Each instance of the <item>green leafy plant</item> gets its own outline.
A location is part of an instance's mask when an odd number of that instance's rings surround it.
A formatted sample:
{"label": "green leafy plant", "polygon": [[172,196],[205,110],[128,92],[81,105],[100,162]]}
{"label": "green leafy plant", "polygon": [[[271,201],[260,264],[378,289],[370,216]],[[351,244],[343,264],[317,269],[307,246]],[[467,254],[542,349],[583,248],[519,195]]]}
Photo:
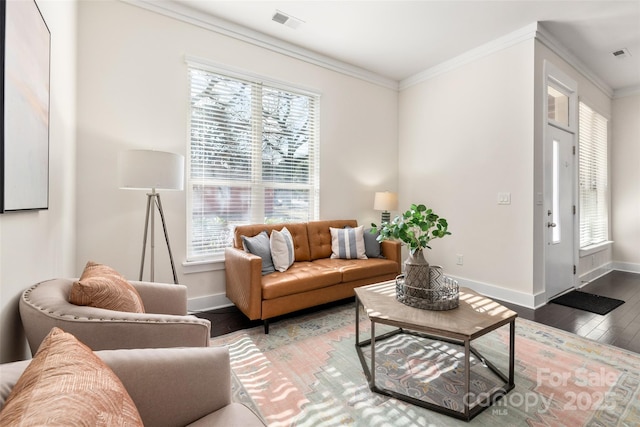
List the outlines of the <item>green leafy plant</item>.
{"label": "green leafy plant", "polygon": [[377,240],[381,242],[388,239],[398,239],[407,245],[412,255],[417,251],[426,248],[430,249],[429,242],[436,238],[441,238],[451,234],[448,230],[448,224],[446,219],[440,217],[424,205],[420,205],[412,204],[409,209],[401,215],[397,216],[389,223],[382,223],[379,227],[372,223],[371,233],[380,233]]}

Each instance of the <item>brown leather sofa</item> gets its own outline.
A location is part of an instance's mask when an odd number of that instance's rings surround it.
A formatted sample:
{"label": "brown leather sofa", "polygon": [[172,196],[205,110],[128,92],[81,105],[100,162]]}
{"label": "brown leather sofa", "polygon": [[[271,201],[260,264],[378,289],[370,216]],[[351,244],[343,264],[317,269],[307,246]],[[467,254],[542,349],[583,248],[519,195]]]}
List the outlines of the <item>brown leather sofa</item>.
{"label": "brown leather sofa", "polygon": [[[233,247],[227,248],[225,254],[226,296],[251,320],[263,320],[266,334],[269,330],[269,319],[310,307],[347,298],[353,296],[355,287],[393,279],[401,273],[400,242],[386,241],[381,243],[382,258],[356,259],[330,259],[332,253],[330,228],[357,227],[357,220],[330,220],[301,223],[273,224],[258,224],[239,226],[235,229]],[[280,230],[286,226],[292,236],[295,254],[295,263],[284,272],[278,272],[262,275],[262,258],[244,250],[241,236],[253,237],[264,231]]]}

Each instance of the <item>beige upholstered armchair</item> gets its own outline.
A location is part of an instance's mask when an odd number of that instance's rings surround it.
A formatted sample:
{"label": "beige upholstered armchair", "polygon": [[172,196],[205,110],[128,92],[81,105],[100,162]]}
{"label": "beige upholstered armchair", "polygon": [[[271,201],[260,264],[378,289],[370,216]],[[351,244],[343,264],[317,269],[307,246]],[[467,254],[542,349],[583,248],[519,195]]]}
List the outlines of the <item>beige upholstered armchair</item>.
{"label": "beige upholstered armchair", "polygon": [[205,347],[209,346],[210,330],[210,321],[187,315],[187,288],[182,285],[130,281],[143,301],[145,313],[135,313],[116,311],[72,304],[68,301],[70,292],[74,279],[53,279],[36,284],[25,291],[20,299],[19,308],[22,321],[32,354],[36,352],[41,342],[54,326],[74,335],[93,350],[137,348],[184,347]]}
{"label": "beige upholstered armchair", "polygon": [[[264,426],[259,416],[242,404],[232,402],[231,383],[231,372],[228,349],[224,348],[208,347],[210,348],[175,348],[107,350],[94,352],[117,376],[131,398],[145,426],[164,427],[191,426],[241,426],[245,427]],[[0,410],[2,410],[9,394],[31,361],[21,361],[0,365]],[[76,411],[83,409],[76,405],[69,405],[68,411]],[[40,402],[32,404],[41,408],[48,402]],[[86,399],[96,399],[96,392]],[[50,362],[47,369],[56,369]],[[67,369],[64,374],[70,375]]]}

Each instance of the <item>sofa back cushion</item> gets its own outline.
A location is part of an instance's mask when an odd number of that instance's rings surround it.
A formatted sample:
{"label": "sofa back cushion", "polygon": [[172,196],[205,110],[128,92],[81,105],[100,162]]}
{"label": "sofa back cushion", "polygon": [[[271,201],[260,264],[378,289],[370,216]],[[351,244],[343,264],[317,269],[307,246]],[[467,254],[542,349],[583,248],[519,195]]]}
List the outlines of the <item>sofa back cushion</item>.
{"label": "sofa back cushion", "polygon": [[330,228],[343,228],[347,226],[355,228],[357,225],[357,220],[326,220],[324,221],[311,221],[306,224],[309,239],[310,255],[311,260],[330,258],[332,253],[332,241]]}
{"label": "sofa back cushion", "polygon": [[265,230],[270,235],[272,230],[276,230],[280,231],[285,225],[292,236],[295,254],[295,261],[311,261],[310,255],[309,240],[307,233],[307,223],[283,223],[279,224],[262,224],[240,225],[235,228],[234,235],[234,248],[243,249],[242,240],[242,236],[253,237]]}

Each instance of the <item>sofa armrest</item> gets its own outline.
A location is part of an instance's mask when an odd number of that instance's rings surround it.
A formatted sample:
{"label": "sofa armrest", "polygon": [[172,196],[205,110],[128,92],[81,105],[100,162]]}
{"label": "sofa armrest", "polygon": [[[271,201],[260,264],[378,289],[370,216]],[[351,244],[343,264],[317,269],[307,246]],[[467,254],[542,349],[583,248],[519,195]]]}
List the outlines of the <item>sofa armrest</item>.
{"label": "sofa armrest", "polygon": [[262,261],[260,257],[236,248],[229,247],[225,249],[225,264],[226,296],[251,320],[261,319],[262,291]]}
{"label": "sofa armrest", "polygon": [[206,348],[188,348],[117,350],[98,351],[96,353],[119,377],[135,404],[145,425],[150,426],[185,426],[231,403],[231,373],[228,349],[222,347],[210,347]]}
{"label": "sofa armrest", "polygon": [[398,241],[386,240],[381,243],[381,249],[383,256],[387,259],[392,260],[396,262],[398,266],[397,274],[402,274],[401,249],[401,243]]}
{"label": "sofa armrest", "polygon": [[145,311],[149,313],[183,315],[187,315],[187,287],[183,285],[138,281],[129,281],[136,289],[142,299]]}

